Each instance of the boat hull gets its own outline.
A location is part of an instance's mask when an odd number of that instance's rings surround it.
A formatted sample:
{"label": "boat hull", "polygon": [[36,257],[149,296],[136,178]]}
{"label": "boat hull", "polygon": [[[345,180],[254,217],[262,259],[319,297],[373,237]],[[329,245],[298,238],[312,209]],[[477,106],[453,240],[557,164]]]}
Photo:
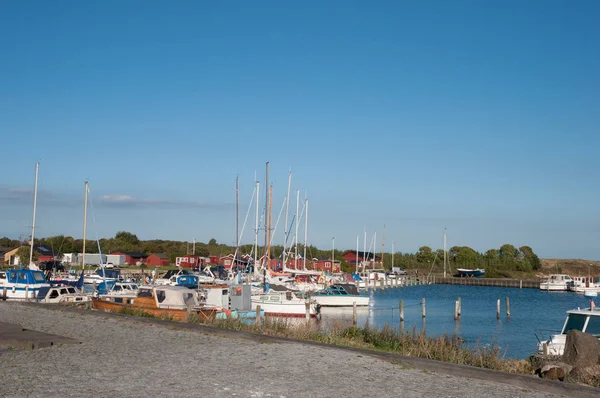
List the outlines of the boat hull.
{"label": "boat hull", "polygon": [[[134,313],[138,313],[142,316],[148,316],[161,319],[166,319],[181,322],[185,322],[189,320],[191,316],[196,316],[202,319],[210,320],[215,318],[218,311],[215,309],[191,309],[190,311],[182,309],[164,308],[158,308],[153,304],[153,299],[147,300],[141,298],[131,297],[120,297],[112,297],[110,301],[105,297],[92,299],[92,305],[94,309],[107,312],[126,313],[130,311]],[[114,299],[120,299],[124,302],[115,302]]]}
{"label": "boat hull", "polygon": [[346,296],[324,295],[315,295],[314,298],[317,303],[323,307],[353,307],[354,303],[358,306],[369,306],[369,296]]}
{"label": "boat hull", "polygon": [[462,277],[483,278],[485,275],[485,270],[483,269],[457,269],[458,275],[460,277]]}

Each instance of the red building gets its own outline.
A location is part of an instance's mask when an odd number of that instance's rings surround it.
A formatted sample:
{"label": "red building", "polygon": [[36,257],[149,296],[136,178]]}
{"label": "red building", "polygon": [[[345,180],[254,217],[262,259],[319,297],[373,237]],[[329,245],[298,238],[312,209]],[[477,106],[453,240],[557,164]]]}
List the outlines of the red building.
{"label": "red building", "polygon": [[126,256],[125,257],[125,261],[127,265],[136,265],[144,263],[147,257],[145,254],[138,252],[113,252],[109,254],[122,255]]}
{"label": "red building", "polygon": [[201,256],[195,255],[186,255],[184,256],[180,256],[176,257],[176,266],[181,267],[190,268],[199,267],[197,266],[204,267],[207,263],[207,258]]}
{"label": "red building", "polygon": [[336,273],[336,272],[340,272],[340,265],[341,265],[339,261],[333,261],[333,265],[331,259],[326,259],[322,260],[313,260],[311,270],[316,270],[320,271]]}
{"label": "red building", "polygon": [[347,264],[352,265],[356,265],[357,255],[358,253],[358,260],[359,264],[363,262],[373,262],[373,258],[376,264],[381,262],[381,257],[375,254],[375,255],[371,252],[367,252],[351,250],[344,253],[342,257]]}
{"label": "red building", "polygon": [[162,253],[156,253],[149,255],[146,259],[145,263],[149,266],[153,267],[162,266],[169,266],[170,264],[170,260],[168,256]]}

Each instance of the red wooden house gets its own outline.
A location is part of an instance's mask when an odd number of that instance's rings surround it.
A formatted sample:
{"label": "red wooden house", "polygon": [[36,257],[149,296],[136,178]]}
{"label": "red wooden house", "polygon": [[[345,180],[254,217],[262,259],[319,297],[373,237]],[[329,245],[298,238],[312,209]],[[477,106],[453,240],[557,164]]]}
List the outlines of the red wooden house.
{"label": "red wooden house", "polygon": [[153,253],[147,257],[145,262],[148,266],[153,267],[164,266],[168,266],[170,265],[170,261],[169,257],[165,254],[161,253]]}
{"label": "red wooden house", "polygon": [[122,255],[124,255],[126,264],[135,266],[135,265],[144,263],[147,257],[145,254],[138,252],[113,252],[109,254]]}
{"label": "red wooden house", "polygon": [[375,261],[375,263],[381,263],[381,257],[375,254],[375,255],[371,252],[366,252],[360,251],[350,250],[343,253],[342,257],[347,264],[355,266],[356,265],[357,255],[358,253],[358,260],[359,264],[363,262],[371,262]]}

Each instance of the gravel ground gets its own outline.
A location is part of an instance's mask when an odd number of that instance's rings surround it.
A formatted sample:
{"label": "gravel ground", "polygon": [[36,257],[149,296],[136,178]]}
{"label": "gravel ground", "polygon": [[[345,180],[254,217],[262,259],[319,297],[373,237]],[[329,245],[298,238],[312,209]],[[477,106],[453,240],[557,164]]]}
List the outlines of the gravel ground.
{"label": "gravel ground", "polygon": [[294,342],[253,339],[231,333],[225,335],[204,330],[186,330],[172,324],[139,321],[132,317],[117,317],[107,314],[58,310],[24,304],[0,302],[0,321],[20,324],[25,328],[74,338],[83,342],[78,345],[68,345],[30,351],[20,350],[5,350],[0,353],[0,397],[81,397],[93,395],[99,397],[189,396],[228,397],[407,397],[435,396],[440,397],[545,397],[549,394],[493,381],[446,375],[397,364],[357,352]]}

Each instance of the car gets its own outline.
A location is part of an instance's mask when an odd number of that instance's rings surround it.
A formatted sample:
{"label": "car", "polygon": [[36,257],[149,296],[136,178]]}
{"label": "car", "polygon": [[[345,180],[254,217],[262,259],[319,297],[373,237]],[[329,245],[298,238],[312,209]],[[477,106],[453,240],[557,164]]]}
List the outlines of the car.
{"label": "car", "polygon": [[53,270],[56,271],[64,271],[65,269],[64,265],[59,261],[55,260],[50,260],[52,261],[48,261],[40,262],[38,266],[39,266],[40,270],[49,271]]}

